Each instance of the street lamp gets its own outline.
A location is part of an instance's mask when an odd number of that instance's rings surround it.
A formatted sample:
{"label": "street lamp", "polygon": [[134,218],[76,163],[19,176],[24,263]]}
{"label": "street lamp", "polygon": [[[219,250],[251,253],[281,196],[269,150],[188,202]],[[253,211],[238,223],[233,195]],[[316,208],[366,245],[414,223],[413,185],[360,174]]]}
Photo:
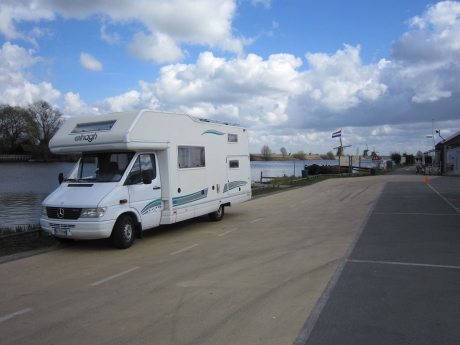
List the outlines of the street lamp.
{"label": "street lamp", "polygon": [[441,139],[445,140],[441,135],[441,133],[440,135],[441,130],[436,130],[436,132],[439,136],[440,138],[441,136]]}

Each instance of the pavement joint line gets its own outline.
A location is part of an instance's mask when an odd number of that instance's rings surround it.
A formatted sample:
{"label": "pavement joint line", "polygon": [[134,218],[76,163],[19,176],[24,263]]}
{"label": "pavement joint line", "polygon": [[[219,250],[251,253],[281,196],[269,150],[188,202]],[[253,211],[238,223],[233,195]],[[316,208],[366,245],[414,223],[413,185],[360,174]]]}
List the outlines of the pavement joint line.
{"label": "pavement joint line", "polygon": [[290,208],[295,207],[297,205],[295,204],[293,205],[291,205]]}
{"label": "pavement joint line", "polygon": [[175,255],[179,253],[183,252],[194,247],[198,246],[200,244],[196,244],[192,245],[188,247],[182,249],[172,253],[169,255]]}
{"label": "pavement joint line", "polygon": [[456,207],[449,201],[443,196],[433,187],[429,184],[427,185],[439,196],[450,206],[458,213],[460,214],[460,210]]}
{"label": "pavement joint line", "polygon": [[293,345],[305,345],[316,323],[335,287],[344,269],[347,262],[367,224],[386,186],[384,182],[382,189],[378,195],[374,204],[371,208],[354,238],[338,266],[315,305],[306,321],[302,327],[296,339],[294,340]]}
{"label": "pavement joint line", "polygon": [[264,218],[258,218],[252,221],[251,222],[251,223],[255,223],[263,219]]}
{"label": "pavement joint line", "polygon": [[114,279],[131,272],[140,268],[141,267],[134,267],[132,268],[114,275],[106,278],[102,280],[95,282],[89,285],[92,286],[96,286],[103,283],[108,281]]}
{"label": "pavement joint line", "polygon": [[223,236],[234,231],[238,229],[239,228],[235,228],[231,230],[230,230],[218,235],[219,236]]}
{"label": "pavement joint line", "polygon": [[363,263],[382,264],[393,265],[414,266],[426,267],[443,268],[447,268],[460,269],[460,266],[442,265],[427,264],[409,263],[399,262],[383,261],[363,260],[356,260],[350,259],[352,260],[348,260],[348,262],[359,263]]}
{"label": "pavement joint line", "polygon": [[22,310],[5,316],[0,318],[0,323],[1,323],[7,320],[23,314],[28,312],[34,309],[30,308],[27,308]]}

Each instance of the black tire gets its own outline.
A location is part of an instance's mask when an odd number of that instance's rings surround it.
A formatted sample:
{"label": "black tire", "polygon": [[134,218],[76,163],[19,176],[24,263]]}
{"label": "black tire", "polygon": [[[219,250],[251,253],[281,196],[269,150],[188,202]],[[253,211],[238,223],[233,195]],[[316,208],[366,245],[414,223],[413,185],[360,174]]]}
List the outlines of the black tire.
{"label": "black tire", "polygon": [[75,240],[69,238],[65,238],[57,237],[55,236],[56,241],[60,242],[58,243],[67,244],[71,243]]}
{"label": "black tire", "polygon": [[114,244],[117,248],[121,249],[125,249],[130,248],[134,240],[135,234],[135,227],[132,218],[128,215],[121,215],[117,220],[115,224],[112,232]]}
{"label": "black tire", "polygon": [[224,216],[224,206],[221,205],[217,211],[208,214],[208,215],[211,221],[221,221]]}

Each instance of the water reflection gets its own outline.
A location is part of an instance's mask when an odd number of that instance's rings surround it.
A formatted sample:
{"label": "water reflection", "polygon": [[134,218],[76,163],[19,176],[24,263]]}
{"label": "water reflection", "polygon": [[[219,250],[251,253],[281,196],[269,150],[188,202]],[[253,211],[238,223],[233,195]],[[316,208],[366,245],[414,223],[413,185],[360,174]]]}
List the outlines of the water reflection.
{"label": "water reflection", "polygon": [[58,173],[63,172],[66,176],[75,163],[35,163],[23,162],[5,163],[1,162],[0,167],[0,227],[14,227],[18,225],[24,225],[38,223],[41,213],[41,203],[47,196],[59,186],[58,179]]}
{"label": "water reflection", "polygon": [[48,194],[38,193],[30,193],[2,193],[0,196],[0,206],[2,210],[0,213],[0,223],[2,227],[13,227],[19,225],[24,225],[38,223],[41,211],[41,204]]}

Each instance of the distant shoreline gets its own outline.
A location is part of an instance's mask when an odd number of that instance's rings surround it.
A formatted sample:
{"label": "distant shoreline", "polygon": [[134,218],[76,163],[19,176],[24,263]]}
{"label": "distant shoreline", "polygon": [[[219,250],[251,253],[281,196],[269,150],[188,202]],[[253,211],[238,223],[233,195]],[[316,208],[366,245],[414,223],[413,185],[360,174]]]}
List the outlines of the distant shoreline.
{"label": "distant shoreline", "polygon": [[[319,155],[310,155],[306,154],[304,159],[300,159],[296,158],[291,155],[287,155],[283,157],[282,155],[277,154],[273,154],[268,157],[268,159],[264,158],[261,154],[250,154],[250,160],[253,161],[293,161],[314,160],[325,160]],[[333,159],[339,160],[338,156],[334,156],[336,157]]]}

